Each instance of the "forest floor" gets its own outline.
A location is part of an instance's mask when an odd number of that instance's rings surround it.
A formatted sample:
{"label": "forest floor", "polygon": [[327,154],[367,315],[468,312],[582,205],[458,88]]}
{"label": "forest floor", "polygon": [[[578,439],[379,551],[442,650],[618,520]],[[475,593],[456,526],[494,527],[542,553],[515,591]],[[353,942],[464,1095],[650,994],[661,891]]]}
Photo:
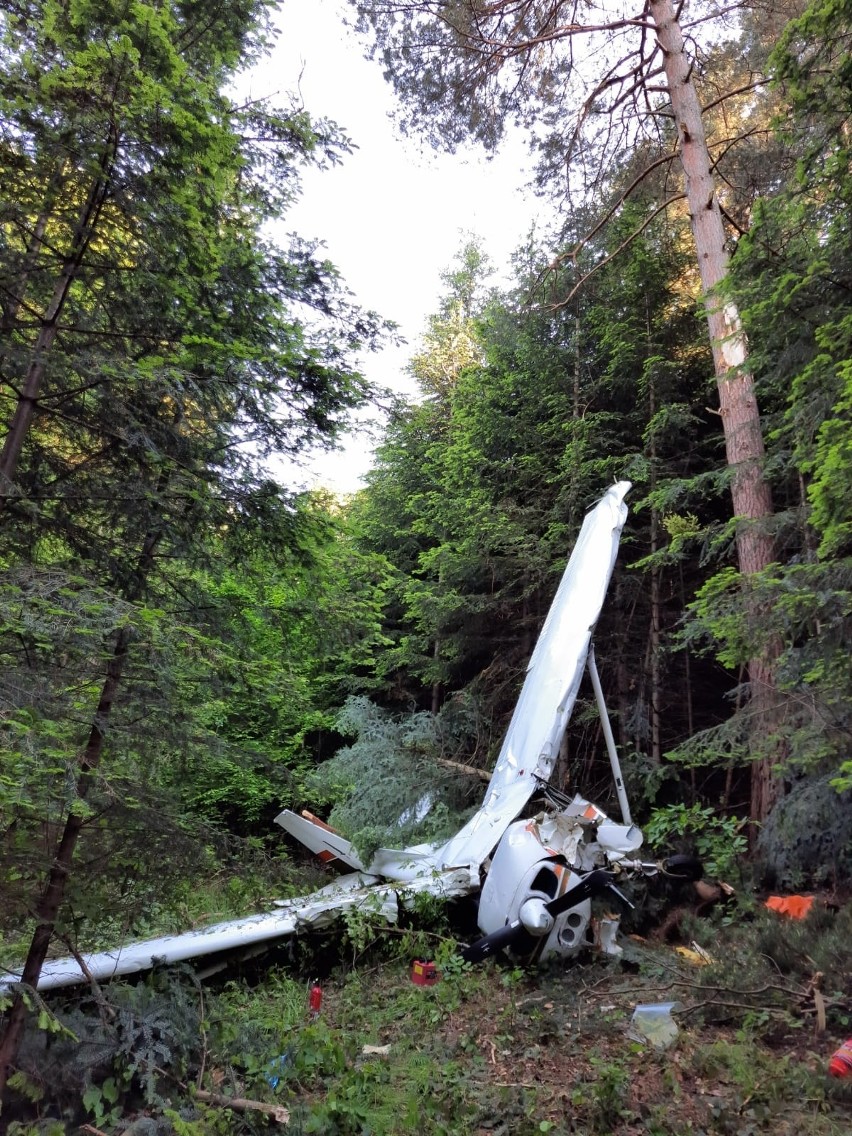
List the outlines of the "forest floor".
{"label": "forest floor", "polygon": [[[407,969],[399,964],[352,970],[344,980],[326,982],[322,1016],[327,1034],[306,1030],[308,1047],[322,1048],[321,1037],[346,1039],[355,1058],[337,1075],[302,1093],[293,1083],[297,1121],[300,1102],[328,1126],[312,1128],[303,1113],[304,1130],[358,1132],[444,1132],[488,1136],[543,1132],[607,1136],[681,1136],[686,1133],[847,1136],[852,1129],[852,1085],[827,1077],[828,1060],[844,1037],[816,1031],[816,1016],[799,1004],[743,1010],[745,992],[702,982],[669,946],[630,942],[621,961],[599,959],[586,964],[527,972],[490,965],[475,972],[452,971],[431,989],[414,986]],[[662,1052],[631,1038],[631,1018],[637,1003],[680,1001],[677,1040]],[[383,1054],[362,1053],[364,1045],[387,1048]]]}
{"label": "forest floor", "polygon": [[[526,970],[495,960],[473,968],[456,954],[458,921],[438,904],[405,927],[389,928],[358,919],[318,935],[309,935],[202,983],[186,968],[158,971],[133,983],[111,983],[96,991],[56,993],[20,1061],[16,1097],[0,1121],[16,1136],[253,1136],[268,1132],[338,1136],[714,1136],[848,1136],[852,1129],[852,1080],[835,1080],[826,1072],[832,1054],[852,1033],[852,905],[822,906],[801,923],[781,918],[755,903],[702,920],[687,912],[676,924],[681,940],[699,943],[714,961],[700,966],[660,939],[624,935],[618,959],[596,954]],[[677,1037],[665,1051],[630,1035],[636,1005],[676,1001]],[[441,979],[428,988],[412,982],[411,959],[434,957]],[[312,1019],[308,1009],[309,976],[321,973],[322,1007]]]}

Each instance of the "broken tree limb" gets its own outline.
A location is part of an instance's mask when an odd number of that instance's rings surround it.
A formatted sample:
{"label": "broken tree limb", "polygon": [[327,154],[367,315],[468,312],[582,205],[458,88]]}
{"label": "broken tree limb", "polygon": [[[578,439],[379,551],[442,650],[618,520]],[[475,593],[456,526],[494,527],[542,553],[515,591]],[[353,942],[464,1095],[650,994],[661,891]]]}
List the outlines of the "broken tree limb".
{"label": "broken tree limb", "polygon": [[241,1112],[254,1111],[268,1116],[279,1124],[289,1124],[290,1114],[288,1109],[282,1106],[244,1098],[232,1097],[203,1090],[197,1090],[194,1095],[198,1101]]}
{"label": "broken tree limb", "polygon": [[[258,1112],[268,1116],[276,1122],[283,1124],[289,1124],[290,1115],[288,1109],[280,1105],[276,1105],[245,1098],[233,1097],[205,1090],[195,1089],[192,1095],[200,1102],[241,1112],[251,1111]],[[155,1071],[176,1084],[184,1091],[189,1092],[189,1086],[173,1074],[159,1066],[154,1066]]]}
{"label": "broken tree limb", "polygon": [[491,781],[491,772],[470,766],[445,758],[434,758],[435,762],[442,767],[452,770],[466,776],[477,778],[487,783]]}

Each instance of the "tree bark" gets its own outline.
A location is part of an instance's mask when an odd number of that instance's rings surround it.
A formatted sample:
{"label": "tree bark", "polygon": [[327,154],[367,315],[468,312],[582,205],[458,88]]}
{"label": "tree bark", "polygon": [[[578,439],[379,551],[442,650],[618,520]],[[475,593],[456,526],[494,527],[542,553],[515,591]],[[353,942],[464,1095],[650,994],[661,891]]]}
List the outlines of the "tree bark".
{"label": "tree bark", "polygon": [[[730,263],[698,96],[691,78],[691,66],[672,0],[648,0],[661,51],[679,140],[679,150],[708,321],[728,465],[732,472],[731,489],[734,514],[738,518],[736,542],[740,570],[744,577],[763,569],[774,560],[774,544],[767,523],[773,511],[770,487],[763,474],[764,450],[762,431],[753,378],[747,366],[747,347],[736,305],[724,296],[723,287]],[[776,698],[774,672],[777,648],[749,661],[749,674],[755,738],[764,736],[771,727]],[[752,767],[751,820],[762,821],[783,791],[783,783],[774,772],[772,756],[756,759]]]}

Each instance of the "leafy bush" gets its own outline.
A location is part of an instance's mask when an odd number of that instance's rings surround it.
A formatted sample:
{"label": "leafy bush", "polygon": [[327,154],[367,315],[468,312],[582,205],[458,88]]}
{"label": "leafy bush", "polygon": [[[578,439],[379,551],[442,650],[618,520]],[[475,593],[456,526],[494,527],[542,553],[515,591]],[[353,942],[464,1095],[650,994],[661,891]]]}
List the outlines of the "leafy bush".
{"label": "leafy bush", "polygon": [[713,807],[696,805],[688,806],[681,803],[655,810],[644,828],[644,834],[648,844],[660,850],[670,848],[680,852],[692,852],[701,859],[708,874],[721,879],[732,878],[739,869],[739,861],[747,852],[747,841],[742,829],[745,822],[739,818],[722,816]]}

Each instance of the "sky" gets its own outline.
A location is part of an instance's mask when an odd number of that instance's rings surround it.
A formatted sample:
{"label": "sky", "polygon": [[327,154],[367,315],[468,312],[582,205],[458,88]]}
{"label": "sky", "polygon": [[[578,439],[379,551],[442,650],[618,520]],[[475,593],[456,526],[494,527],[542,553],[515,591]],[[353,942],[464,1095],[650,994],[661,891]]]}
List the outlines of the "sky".
{"label": "sky", "polygon": [[[404,370],[444,288],[440,275],[450,267],[467,234],[478,235],[496,269],[495,283],[507,280],[511,254],[523,242],[535,220],[539,204],[526,186],[529,177],[522,139],[515,139],[491,160],[478,148],[451,156],[433,153],[416,140],[401,138],[391,119],[395,98],[378,65],[365,59],[363,44],[343,26],[344,0],[282,0],[276,21],[280,30],[273,53],[240,80],[239,95],[259,98],[298,89],[309,115],[334,119],[358,148],[334,169],[305,171],[302,197],[288,215],[285,228],[305,238],[320,238],[358,303],[397,323],[407,345],[363,357],[363,371],[371,381],[411,395],[415,388]],[[341,453],[313,461],[307,484],[322,484],[339,493],[354,491],[370,464],[370,443],[362,437],[351,440]]]}

